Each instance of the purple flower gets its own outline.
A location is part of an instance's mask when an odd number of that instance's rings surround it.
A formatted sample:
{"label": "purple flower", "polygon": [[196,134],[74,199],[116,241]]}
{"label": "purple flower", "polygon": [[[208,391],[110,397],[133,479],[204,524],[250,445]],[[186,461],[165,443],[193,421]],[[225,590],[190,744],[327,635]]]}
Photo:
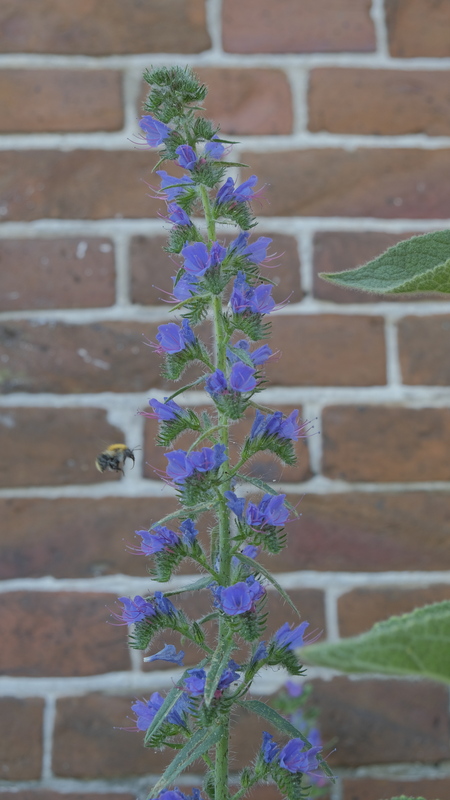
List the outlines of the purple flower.
{"label": "purple flower", "polygon": [[267,345],[262,345],[250,354],[250,356],[255,366],[265,363],[272,355],[272,349]]}
{"label": "purple flower", "polygon": [[115,617],[129,625],[142,620],[146,618],[150,618],[156,615],[156,611],[153,605],[141,596],[135,596],[133,600],[127,597],[121,597],[117,599],[122,603],[124,607],[120,614],[114,614]]}
{"label": "purple flower", "polygon": [[262,437],[266,431],[266,419],[264,415],[258,410],[256,410],[255,419],[251,428],[249,436],[250,440]]}
{"label": "purple flower", "polygon": [[182,167],[186,169],[192,170],[195,166],[197,162],[197,157],[195,152],[191,146],[187,145],[181,145],[175,149],[179,157],[177,163]]}
{"label": "purple flower", "polygon": [[198,535],[198,531],[195,526],[192,520],[188,518],[183,522],[179,526],[182,533],[182,541],[185,546],[190,547],[193,545]]}
{"label": "purple flower", "polygon": [[234,282],[232,292],[230,298],[230,304],[233,312],[237,314],[242,313],[249,308],[249,299],[252,293],[252,289],[246,280],[245,274],[241,271],[237,275]]}
{"label": "purple flower", "polygon": [[250,353],[250,344],[245,340],[239,340],[234,346],[234,351],[227,347],[227,358],[230,364],[233,364],[240,360],[245,364],[245,358],[241,358],[239,352],[246,353],[250,358],[255,366],[262,364],[272,355],[272,351],[268,345],[262,345],[254,351]]}
{"label": "purple flower", "polygon": [[187,455],[186,451],[179,449],[164,454],[168,461],[169,462],[166,471],[167,475],[171,478],[174,483],[181,484],[194,472],[194,467]]}
{"label": "purple flower", "polygon": [[254,610],[255,603],[265,592],[264,588],[255,581],[253,582],[259,586],[245,582],[239,582],[229,587],[218,587],[214,590],[215,598],[215,604],[226,614],[230,616],[236,616]]}
{"label": "purple flower", "polygon": [[218,469],[227,459],[225,445],[221,444],[216,444],[212,448],[206,447],[199,451],[194,451],[190,454],[189,459],[196,470],[203,473]]}
{"label": "purple flower", "polygon": [[249,299],[249,308],[252,313],[267,314],[271,312],[275,306],[275,302],[271,295],[273,286],[266,284],[262,284],[253,289],[251,297]]}
{"label": "purple flower", "polygon": [[285,494],[275,495],[265,494],[258,505],[251,503],[248,504],[245,516],[246,521],[251,527],[264,528],[266,525],[275,527],[284,525],[289,517],[289,511],[284,505]]}
{"label": "purple flower", "polygon": [[223,185],[218,191],[216,197],[216,204],[218,205],[230,202],[233,196],[234,186],[234,181],[230,176]]}
{"label": "purple flower", "polygon": [[180,194],[184,194],[185,190],[185,187],[194,185],[191,177],[185,175],[180,178],[172,177],[164,170],[157,170],[156,172],[161,178],[161,190],[163,190],[168,202],[174,201]]}
{"label": "purple flower", "polygon": [[252,189],[257,182],[257,176],[252,176],[246,181],[236,188],[233,178],[229,178],[218,191],[216,197],[216,204],[234,203],[250,201],[255,195]]}
{"label": "purple flower", "polygon": [[263,732],[262,754],[264,759],[265,763],[272,763],[278,754],[279,750],[279,746],[273,740],[273,736],[267,732]]}
{"label": "purple flower", "polygon": [[235,391],[243,393],[252,391],[257,385],[257,381],[254,376],[256,370],[239,361],[234,364],[231,369],[229,381],[231,388]]}
{"label": "purple flower", "polygon": [[249,546],[244,547],[242,551],[242,554],[249,558],[254,559],[255,559],[258,554],[260,548],[252,545],[247,545]]}
{"label": "purple flower", "polygon": [[291,650],[303,646],[304,642],[303,636],[306,629],[309,625],[309,623],[305,621],[295,628],[291,630],[290,624],[286,623],[279,629],[275,633],[273,638],[276,645],[280,649],[284,648]]}
{"label": "purple flower", "polygon": [[302,684],[298,684],[290,680],[288,680],[284,685],[290,697],[296,698],[301,696],[304,688]]}
{"label": "purple flower", "polygon": [[231,658],[226,668],[223,672],[219,681],[217,688],[220,691],[222,691],[229,686],[235,681],[239,679],[240,675],[238,671],[242,668]]}
{"label": "purple flower", "polygon": [[204,693],[206,678],[206,673],[204,669],[191,669],[187,671],[187,675],[184,679],[184,686],[191,696],[195,697],[202,696]]}
{"label": "purple flower", "polygon": [[156,147],[164,142],[171,132],[170,127],[149,115],[147,115],[140,119],[139,126],[144,131],[147,144],[151,147]]}
{"label": "purple flower", "polygon": [[153,409],[159,421],[171,421],[186,416],[186,411],[178,405],[175,401],[166,399],[165,397],[164,404],[154,398],[149,399],[149,404]]}
{"label": "purple flower", "polygon": [[153,655],[143,659],[144,662],[151,662],[159,660],[170,662],[178,665],[183,666],[184,651],[177,652],[175,646],[171,644],[163,646],[165,647],[160,651]]}
{"label": "purple flower", "polygon": [[180,302],[186,300],[195,295],[198,291],[198,281],[196,277],[191,275],[183,275],[176,283],[176,275],[172,279],[174,282],[174,287],[172,293],[173,297]]}
{"label": "purple flower", "polygon": [[188,215],[177,203],[171,203],[168,205],[169,219],[177,225],[192,225],[191,221]]}
{"label": "purple flower", "polygon": [[191,796],[186,795],[176,788],[175,790],[164,790],[160,792],[157,798],[149,798],[149,800],[202,800],[200,792],[197,788],[193,788]]}
{"label": "purple flower", "polygon": [[175,607],[169,599],[161,592],[157,591],[154,595],[153,599],[157,610],[159,614],[169,616],[176,616],[177,612]]}
{"label": "purple flower", "polygon": [[268,246],[272,243],[272,239],[267,237],[259,237],[254,243],[246,247],[243,251],[243,255],[245,255],[251,263],[260,263],[266,258],[267,254],[267,250]]}
{"label": "purple flower", "polygon": [[304,750],[304,743],[301,739],[297,738],[289,741],[282,749],[279,754],[278,759],[279,765],[283,768],[292,773],[309,773],[317,769],[319,766],[317,755],[320,751],[321,747],[312,747],[308,750]]}
{"label": "purple flower", "polygon": [[275,302],[271,296],[273,286],[266,284],[262,284],[254,288],[249,285],[245,277],[244,273],[240,271],[236,276],[235,280],[230,298],[230,304],[234,313],[239,314],[249,311],[256,314],[267,314],[271,312],[275,306]]}
{"label": "purple flower", "polygon": [[150,531],[144,530],[136,531],[136,535],[140,536],[142,540],[140,547],[138,548],[138,552],[144,555],[154,555],[155,553],[173,549],[179,544],[180,540],[178,535],[164,526],[156,526]]}
{"label": "purple flower", "polygon": [[263,640],[258,645],[251,659],[250,665],[254,666],[260,661],[264,660],[268,655],[266,644]]}
{"label": "purple flower", "polygon": [[209,376],[205,382],[205,388],[208,393],[213,397],[216,395],[222,394],[228,390],[227,382],[224,374],[222,370],[218,369]]}
{"label": "purple flower", "polygon": [[244,509],[245,505],[245,499],[237,497],[234,492],[230,491],[225,491],[224,496],[226,499],[228,508],[240,519],[242,519]]}
{"label": "purple flower", "polygon": [[[146,731],[153,720],[156,714],[163,704],[164,699],[157,691],[151,695],[149,701],[138,701],[132,705],[132,709],[136,715],[136,725],[139,730]],[[168,714],[166,719],[169,723],[185,727],[185,715],[190,709],[189,700],[182,695]]]}
{"label": "purple flower", "polygon": [[265,595],[266,591],[262,585],[253,576],[249,576],[246,580],[246,584],[249,592],[252,598],[254,603],[255,603],[259,600]]}
{"label": "purple flower", "polygon": [[185,260],[183,265],[186,272],[197,277],[202,277],[210,266],[209,254],[207,246],[202,242],[196,242],[192,244],[183,246],[181,253]]}
{"label": "purple flower", "polygon": [[206,142],[205,147],[205,152],[209,158],[217,160],[221,158],[223,154],[225,149],[223,145],[219,141],[215,141],[216,137],[217,136],[213,136],[212,140]]}
{"label": "purple flower", "polygon": [[306,437],[310,429],[304,429],[311,423],[307,422],[297,423],[299,411],[294,409],[286,419],[281,412],[277,411],[272,414],[265,416],[258,411],[256,412],[255,419],[250,434],[250,438],[253,439],[265,436],[270,436],[290,440],[297,441],[299,437]]}
{"label": "purple flower", "polygon": [[195,342],[195,336],[187,320],[183,319],[181,329],[176,323],[168,323],[159,326],[156,338],[159,344],[159,350],[170,354],[174,354],[183,350],[189,345]]}

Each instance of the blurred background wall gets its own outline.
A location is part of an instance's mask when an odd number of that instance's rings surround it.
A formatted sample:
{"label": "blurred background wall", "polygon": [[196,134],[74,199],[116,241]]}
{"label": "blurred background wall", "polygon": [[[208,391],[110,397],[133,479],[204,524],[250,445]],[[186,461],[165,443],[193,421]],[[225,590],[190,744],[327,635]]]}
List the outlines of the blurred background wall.
{"label": "blurred background wall", "polygon": [[[450,302],[445,296],[380,299],[337,289],[317,278],[318,273],[355,267],[402,239],[450,224],[450,2],[444,0],[254,0],[2,0],[0,7],[0,230],[1,374],[0,609],[0,788],[7,799],[34,800],[131,798],[145,791],[167,758],[142,749],[140,735],[128,732],[131,700],[173,685],[171,669],[143,667],[141,655],[128,653],[125,628],[104,624],[117,596],[149,590],[143,562],[125,549],[136,529],[146,528],[175,505],[152,469],[165,463],[153,444],[154,427],[135,412],[168,391],[159,375],[159,361],[143,343],[168,316],[162,298],[175,268],[161,249],[166,227],[151,188],[156,155],[137,144],[143,69],[153,64],[191,65],[210,88],[206,110],[239,144],[232,157],[250,165],[266,189],[254,208],[260,218],[259,235],[272,235],[281,266],[277,299],[290,302],[273,320],[273,342],[284,356],[270,367],[267,403],[314,418],[320,433],[299,444],[299,466],[285,470],[282,485],[299,506],[303,517],[291,525],[289,549],[270,563],[310,624],[332,639],[359,633],[381,618],[450,596]],[[309,670],[325,740],[336,739],[331,762],[339,778],[332,800],[372,800],[405,792],[443,800],[450,795],[448,696],[438,684],[367,678],[354,680]],[[136,467],[120,479],[94,471],[94,458],[110,442],[123,440],[136,450]],[[254,721],[241,719],[236,728],[235,769],[252,757],[258,745]],[[266,480],[281,481],[281,469],[268,458],[253,465]],[[282,680],[275,672],[259,683],[260,694],[272,693]],[[274,602],[273,625],[290,616]],[[277,795],[268,787],[253,796],[270,800]]]}

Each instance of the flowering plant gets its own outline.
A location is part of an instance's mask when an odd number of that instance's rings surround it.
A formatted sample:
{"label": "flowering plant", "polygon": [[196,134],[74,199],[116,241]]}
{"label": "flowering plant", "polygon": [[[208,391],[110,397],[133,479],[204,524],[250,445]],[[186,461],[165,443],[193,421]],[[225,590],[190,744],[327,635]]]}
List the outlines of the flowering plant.
{"label": "flowering plant", "polygon": [[[308,433],[308,423],[298,421],[298,410],[287,416],[258,404],[255,398],[264,385],[264,364],[274,355],[266,343],[254,346],[269,335],[268,315],[275,309],[271,280],[262,272],[271,240],[262,236],[250,242],[250,231],[255,225],[250,203],[259,194],[256,175],[239,184],[225,173],[232,167],[245,166],[222,160],[232,147],[200,113],[207,90],[190,71],[176,67],[150,70],[144,77],[152,87],[140,125],[147,145],[161,148],[156,172],[161,182],[156,194],[165,202],[171,228],[166,249],[177,264],[170,299],[181,320],[160,325],[154,348],[162,357],[165,378],[179,380],[189,365],[197,364],[201,375],[163,400],[150,398],[151,411],[143,413],[160,421],[157,443],[166,448],[167,467],[163,479],[177,491],[180,509],[137,533],[140,542],[135,551],[151,559],[151,575],[166,583],[185,558],[194,563],[202,576],[182,592],[206,591],[211,602],[208,615],[193,621],[169,597],[181,592],[157,592],[150,596],[122,597],[117,619],[131,627],[131,647],[148,652],[147,661],[164,660],[184,667],[184,652],[170,643],[152,653],[153,638],[161,631],[174,631],[198,647],[203,656],[198,664],[186,670],[165,697],[156,692],[148,699],[133,703],[136,730],[145,731],[144,746],[175,748],[176,754],[149,796],[161,800],[238,800],[257,784],[271,779],[289,800],[308,797],[310,784],[324,775],[333,778],[323,758],[321,744],[269,706],[248,696],[255,676],[264,666],[280,666],[293,676],[304,674],[296,652],[308,638],[306,621],[293,628],[287,622],[272,634],[267,634],[267,586],[270,582],[292,607],[289,597],[257,559],[261,551],[276,553],[286,545],[285,525],[295,511],[284,495],[246,473],[247,464],[256,453],[268,450],[286,464],[295,464],[294,442]],[[255,712],[277,731],[277,738],[265,731],[253,762],[242,771],[238,788],[232,793],[229,780],[230,714]],[[172,784],[198,758],[208,765],[202,794],[195,788],[188,797]],[[210,399],[211,411],[199,414],[178,404],[174,399],[193,386],[202,386]],[[231,461],[229,428],[251,410],[255,417],[235,463]],[[212,512],[216,520],[207,543],[200,533],[203,514]],[[205,342],[199,327],[205,320],[213,320],[213,343]],[[231,241],[220,237],[215,229],[219,223],[236,229]],[[176,448],[176,439],[187,431],[193,438],[189,449]],[[212,621],[218,627],[215,642],[209,641],[205,624]],[[241,489],[251,487],[263,496],[246,500]],[[158,167],[168,160],[176,163],[176,175]]]}

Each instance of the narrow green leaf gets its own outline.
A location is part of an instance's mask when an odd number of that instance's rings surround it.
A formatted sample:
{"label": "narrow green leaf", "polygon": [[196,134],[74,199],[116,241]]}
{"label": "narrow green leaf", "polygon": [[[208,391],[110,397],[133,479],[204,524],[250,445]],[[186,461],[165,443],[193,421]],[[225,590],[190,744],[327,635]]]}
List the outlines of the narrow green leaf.
{"label": "narrow green leaf", "polygon": [[186,769],[196,760],[217,743],[223,734],[222,726],[215,725],[212,731],[210,728],[197,730],[184,746],[176,755],[158,782],[152,789],[147,799],[157,796],[162,790],[166,788]]}
{"label": "narrow green leaf", "polygon": [[320,273],[321,278],[341,286],[373,293],[386,294],[420,292],[431,292],[450,293],[450,230],[444,230],[413,237],[390,248],[384,253],[361,267],[336,273]]}
{"label": "narrow green leaf", "polygon": [[213,698],[221,675],[228,663],[231,651],[233,647],[233,640],[225,639],[221,639],[211,661],[210,667],[208,671],[205,684],[204,697],[205,704],[209,706]]}
{"label": "narrow green leaf", "polygon": [[[175,518],[179,518],[184,515],[182,509],[178,509],[178,510],[170,513],[159,520],[152,524],[150,530],[162,524]],[[211,509],[213,503],[205,503],[193,507],[189,509],[191,515],[196,515],[203,512]]]}
{"label": "narrow green leaf", "polygon": [[[272,495],[276,495],[280,493],[268,484],[263,481],[262,480],[238,473],[237,477],[246,482],[251,484],[255,486],[261,490]],[[294,506],[285,499],[284,504],[295,514],[296,518],[300,516]]]}
{"label": "narrow green leaf", "polygon": [[[306,737],[290,722],[286,718],[282,716],[274,709],[263,702],[258,700],[247,700],[245,701],[238,701],[239,705],[247,709],[266,720],[282,733],[292,738],[297,738],[301,739],[307,749],[313,747]],[[325,761],[321,760],[321,766],[329,777],[333,778],[332,772]]]}
{"label": "narrow green leaf", "polygon": [[145,735],[144,742],[144,746],[146,746],[153,736],[159,729],[166,719],[167,715],[172,709],[184,691],[176,686],[174,686],[167,695],[162,705],[155,715]]}
{"label": "narrow green leaf", "polygon": [[210,585],[212,580],[211,576],[205,576],[196,581],[181,588],[170,591],[163,593],[167,596],[171,596],[180,594],[191,591],[200,590],[206,588]]}
{"label": "narrow green leaf", "polygon": [[272,574],[258,563],[257,562],[241,553],[236,553],[235,557],[253,570],[260,574],[268,580],[299,617],[302,617],[295,605],[289,596],[276,580]]}
{"label": "narrow green leaf", "polygon": [[396,616],[382,622],[376,623],[371,630],[359,636],[341,640],[336,643],[313,644],[302,648],[302,661],[308,664],[333,668],[345,672],[375,672],[400,675],[413,675],[450,683],[450,600],[417,609],[400,617]]}
{"label": "narrow green leaf", "polygon": [[171,400],[180,394],[197,385],[203,381],[204,381],[204,374],[197,379],[189,384],[186,385],[180,388],[170,395],[165,402],[167,402]]}

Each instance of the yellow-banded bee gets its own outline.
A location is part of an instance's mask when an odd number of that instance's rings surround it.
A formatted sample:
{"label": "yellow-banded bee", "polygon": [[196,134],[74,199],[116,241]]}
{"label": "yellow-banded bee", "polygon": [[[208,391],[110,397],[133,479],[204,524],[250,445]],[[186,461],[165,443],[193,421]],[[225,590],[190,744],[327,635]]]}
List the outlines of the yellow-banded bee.
{"label": "yellow-banded bee", "polygon": [[123,475],[123,466],[127,458],[133,461],[133,466],[135,462],[135,458],[132,450],[128,448],[125,444],[119,443],[117,444],[111,444],[107,449],[97,456],[95,463],[97,469],[104,474],[105,471],[122,472]]}

